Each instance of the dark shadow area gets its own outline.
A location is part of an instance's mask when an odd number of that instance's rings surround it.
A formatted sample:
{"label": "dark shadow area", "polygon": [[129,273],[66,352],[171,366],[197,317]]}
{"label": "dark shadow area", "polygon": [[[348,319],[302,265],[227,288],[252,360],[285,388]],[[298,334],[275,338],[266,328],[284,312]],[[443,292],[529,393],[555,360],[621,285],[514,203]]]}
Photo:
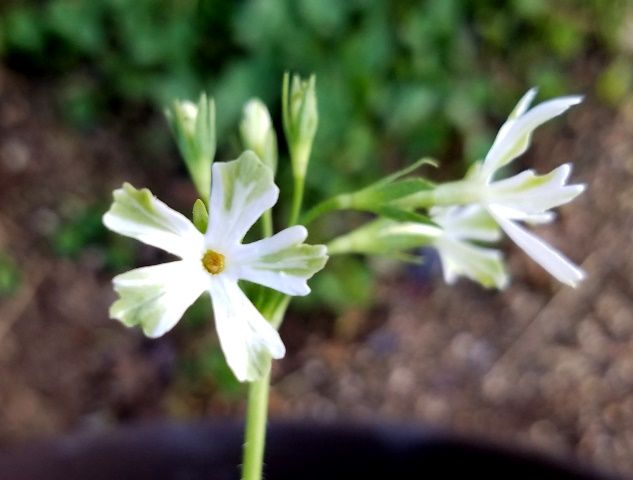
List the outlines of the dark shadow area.
{"label": "dark shadow area", "polygon": [[[270,427],[266,463],[266,477],[272,480],[299,479],[307,480],[365,478],[452,478],[457,474],[489,479],[590,480],[616,479],[576,465],[553,460],[545,456],[473,439],[455,437],[415,427],[333,425],[329,426],[292,423],[275,423]],[[237,423],[220,422],[190,425],[162,424],[126,428],[100,435],[75,435],[20,448],[0,454],[0,477],[14,480],[133,479],[173,480],[216,479],[238,479],[242,439],[242,425]]]}

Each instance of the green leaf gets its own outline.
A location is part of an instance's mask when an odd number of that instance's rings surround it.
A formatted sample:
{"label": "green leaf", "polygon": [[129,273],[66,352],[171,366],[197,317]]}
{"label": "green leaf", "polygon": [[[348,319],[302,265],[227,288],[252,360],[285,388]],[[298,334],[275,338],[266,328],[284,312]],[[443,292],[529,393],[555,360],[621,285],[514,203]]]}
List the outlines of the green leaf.
{"label": "green leaf", "polygon": [[437,226],[428,216],[412,211],[390,206],[383,206],[372,210],[372,212],[386,218],[400,222],[412,222],[435,226]]}
{"label": "green leaf", "polygon": [[369,187],[387,184],[387,183],[391,183],[413,172],[419,168],[425,165],[429,165],[437,168],[440,164],[434,159],[425,157],[418,160],[411,165],[404,168],[378,181],[374,184]]}
{"label": "green leaf", "polygon": [[387,184],[369,187],[358,192],[352,195],[352,205],[359,207],[363,207],[386,204],[408,196],[423,190],[429,190],[433,188],[434,184],[422,178],[413,178],[398,181]]}

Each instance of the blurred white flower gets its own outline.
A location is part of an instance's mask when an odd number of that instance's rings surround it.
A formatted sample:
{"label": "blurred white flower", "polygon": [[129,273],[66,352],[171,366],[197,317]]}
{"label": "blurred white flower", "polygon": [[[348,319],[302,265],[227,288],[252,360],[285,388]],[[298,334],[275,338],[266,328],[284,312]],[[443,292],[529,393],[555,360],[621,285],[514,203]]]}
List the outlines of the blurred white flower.
{"label": "blurred white flower", "polygon": [[487,212],[478,205],[470,205],[465,207],[459,206],[445,208],[439,207],[433,208],[430,213],[433,221],[441,226],[431,244],[438,250],[442,264],[444,279],[449,284],[454,283],[459,276],[464,276],[487,287],[504,288],[508,283],[509,278],[504,266],[503,257],[499,250],[481,246],[472,242],[490,242],[499,241],[501,234],[499,228]]}
{"label": "blurred white flower", "polygon": [[480,205],[468,205],[470,206],[440,207],[433,208],[430,213],[434,223],[423,223],[415,221],[400,221],[384,218],[377,219],[333,240],[328,246],[329,254],[355,253],[383,255],[406,260],[415,259],[404,252],[426,246],[431,246],[439,251],[445,281],[450,284],[454,283],[459,276],[464,276],[487,287],[504,288],[507,284],[508,278],[500,251],[478,245],[479,242],[491,242],[499,240],[501,233],[498,225]]}
{"label": "blurred white flower", "polygon": [[546,175],[536,175],[533,170],[524,171],[507,179],[495,180],[494,176],[500,169],[525,152],[529,146],[533,130],[547,121],[561,114],[571,107],[582,101],[582,97],[576,96],[561,97],[544,102],[528,110],[529,106],[536,95],[536,89],[532,89],[524,95],[499,131],[491,148],[482,163],[477,165],[468,175],[467,181],[477,193],[478,203],[484,207],[511,239],[533,259],[558,280],[574,287],[585,277],[585,273],[560,252],[523,228],[519,222],[531,224],[545,223],[554,219],[554,213],[550,210],[569,202],[585,190],[585,186],[580,184],[565,185],[571,172],[571,164],[564,164]]}
{"label": "blurred white flower", "polygon": [[188,219],[156,198],[146,189],[138,190],[128,184],[114,192],[114,202],[104,217],[104,224],[112,230],[179,256],[181,260],[154,266],[139,268],[115,277],[113,286],[120,298],[111,306],[110,315],[128,326],[140,325],[147,336],[158,337],[172,329],[190,305],[206,290],[211,296],[216,326],[222,349],[229,364],[239,381],[252,381],[262,375],[266,357],[281,358],[285,353],[285,348],[275,328],[264,318],[238,286],[238,280],[245,280],[269,287],[289,295],[307,295],[310,291],[306,281],[323,267],[327,259],[325,246],[304,244],[308,231],[302,226],[293,226],[270,237],[248,244],[241,243],[244,236],[261,215],[276,203],[279,191],[274,183],[271,171],[251,152],[245,152],[237,160],[213,165],[209,221],[206,234],[202,234]]}

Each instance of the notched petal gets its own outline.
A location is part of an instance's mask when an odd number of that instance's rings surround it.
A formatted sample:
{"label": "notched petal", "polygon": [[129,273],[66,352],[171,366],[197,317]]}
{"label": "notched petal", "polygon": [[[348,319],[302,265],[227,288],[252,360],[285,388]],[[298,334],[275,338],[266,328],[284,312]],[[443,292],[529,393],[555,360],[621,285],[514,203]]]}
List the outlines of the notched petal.
{"label": "notched petal", "polygon": [[507,164],[524,153],[530,145],[532,132],[542,124],[562,114],[572,106],[582,102],[583,96],[569,96],[552,99],[544,102],[526,111],[528,101],[532,100],[530,91],[520,102],[515,111],[520,114],[513,118],[512,114],[508,121],[503,125],[484,160],[483,171],[487,179],[491,179],[495,171]]}
{"label": "notched petal", "polygon": [[528,170],[509,178],[492,183],[489,187],[489,202],[495,203],[530,214],[538,214],[570,202],[585,190],[585,186],[581,184],[565,185],[571,171],[570,164],[564,164],[545,175],[536,175],[533,170]]}
{"label": "notched petal", "polygon": [[113,192],[114,200],[109,210],[103,217],[103,222],[106,227],[118,233],[138,240],[184,258],[192,255],[194,251],[196,255],[202,250],[203,236],[185,216],[172,209],[158,199],[147,189],[137,189],[126,182],[122,187]]}
{"label": "notched petal", "polygon": [[251,151],[246,151],[237,159],[229,162],[217,163],[213,164],[212,185],[209,214],[209,223],[206,235],[206,241],[209,248],[216,248],[221,250],[239,244],[247,232],[262,215],[276,203],[279,191],[274,182],[271,169],[262,163],[258,157]]}
{"label": "notched petal", "polygon": [[459,276],[463,276],[476,282],[487,288],[503,289],[507,286],[509,279],[501,252],[495,249],[482,247],[463,241],[443,236],[436,241],[435,245],[440,255],[445,281],[449,284],[454,283]]}
{"label": "notched petal", "polygon": [[328,258],[326,246],[322,245],[311,245],[300,243],[307,237],[307,232],[303,226],[295,226],[284,230],[272,236],[241,247],[235,256],[236,261],[239,265],[239,278],[269,287],[290,295],[307,295],[310,291],[306,281],[325,266]]}
{"label": "notched petal", "polygon": [[279,359],[285,355],[285,348],[278,333],[253,305],[239,287],[236,281],[229,280],[224,277],[216,277],[209,285],[209,292],[211,296],[216,326],[221,346],[228,364],[239,381],[254,381],[261,377],[269,366],[269,358]]}
{"label": "notched petal", "polygon": [[110,317],[120,321],[126,326],[130,327],[139,325],[147,336],[154,338],[162,335],[175,326],[189,306],[196,300],[205,289],[206,285],[206,279],[202,273],[194,268],[189,262],[179,261],[154,266],[139,268],[117,276],[113,280],[114,289],[119,296],[118,300],[114,302],[110,309]]}
{"label": "notched petal", "polygon": [[474,204],[463,207],[462,206],[448,207],[436,207],[431,210],[432,219],[443,228],[445,234],[451,237],[458,239],[488,242],[493,242],[501,239],[501,230],[495,221],[485,209],[478,204]]}

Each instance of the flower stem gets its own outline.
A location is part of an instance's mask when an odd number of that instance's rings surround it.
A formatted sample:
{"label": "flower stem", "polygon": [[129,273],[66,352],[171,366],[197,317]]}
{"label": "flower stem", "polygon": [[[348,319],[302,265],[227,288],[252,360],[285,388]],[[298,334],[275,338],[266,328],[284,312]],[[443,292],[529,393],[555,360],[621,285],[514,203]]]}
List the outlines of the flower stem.
{"label": "flower stem", "polygon": [[249,387],[244,447],[243,452],[242,480],[260,480],[262,476],[266,429],[270,375],[270,358],[266,367],[266,373],[259,379],[251,383]]}
{"label": "flower stem", "polygon": [[[262,475],[267,422],[271,359],[269,357],[265,366],[265,374],[259,379],[251,383],[249,387],[245,432],[245,440],[243,449],[242,480],[261,480]],[[290,297],[285,296],[280,299],[275,298],[271,304],[272,308],[264,308],[263,314],[276,329],[280,325],[288,305]]]}
{"label": "flower stem", "polygon": [[266,238],[272,236],[273,232],[272,212],[269,208],[269,210],[265,211],[263,215],[260,220],[261,224],[262,237]]}
{"label": "flower stem", "polygon": [[296,224],[299,218],[300,213],[303,200],[305,177],[295,176],[294,179],[294,188],[292,200],[291,211],[288,226],[292,226]]}
{"label": "flower stem", "polygon": [[327,213],[337,210],[347,209],[352,207],[352,196],[349,194],[342,194],[330,198],[316,205],[301,216],[299,223],[305,226],[309,224],[317,218]]}

